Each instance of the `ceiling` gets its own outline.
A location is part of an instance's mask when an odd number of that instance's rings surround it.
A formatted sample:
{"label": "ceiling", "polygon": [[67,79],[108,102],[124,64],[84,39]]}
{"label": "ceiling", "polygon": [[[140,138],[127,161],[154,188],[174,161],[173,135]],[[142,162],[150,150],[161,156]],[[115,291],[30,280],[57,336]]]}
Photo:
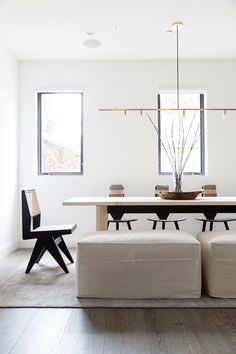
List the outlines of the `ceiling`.
{"label": "ceiling", "polygon": [[[174,59],[176,51],[176,38],[175,33],[167,34],[166,30],[170,29],[171,24],[176,21],[184,21],[184,27],[179,34],[179,42],[180,58],[193,59],[236,59],[236,43],[235,39],[236,27],[236,0],[106,0],[0,0],[0,39],[13,53],[19,60],[115,60]],[[87,48],[82,44],[87,38],[99,39],[102,44],[97,48]],[[87,35],[87,31],[93,31],[94,35]]]}

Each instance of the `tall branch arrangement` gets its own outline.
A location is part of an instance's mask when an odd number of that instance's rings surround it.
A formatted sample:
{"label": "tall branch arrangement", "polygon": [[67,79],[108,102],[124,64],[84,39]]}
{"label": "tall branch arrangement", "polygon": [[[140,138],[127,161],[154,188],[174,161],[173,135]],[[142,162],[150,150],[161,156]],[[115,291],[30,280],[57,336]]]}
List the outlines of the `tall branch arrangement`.
{"label": "tall branch arrangement", "polygon": [[[178,118],[175,117],[173,118],[169,134],[166,129],[164,133],[165,137],[165,141],[162,137],[157,127],[148,113],[146,113],[147,116],[154,128],[160,140],[161,145],[166,154],[169,162],[172,169],[175,180],[175,192],[181,192],[182,178],[183,173],[190,156],[199,138],[200,134],[200,119],[196,126],[193,125],[196,119],[196,111],[193,116],[187,129],[186,128],[184,122],[184,118],[180,114]],[[190,142],[190,133],[194,128],[194,131]],[[189,146],[189,149],[186,147]]]}

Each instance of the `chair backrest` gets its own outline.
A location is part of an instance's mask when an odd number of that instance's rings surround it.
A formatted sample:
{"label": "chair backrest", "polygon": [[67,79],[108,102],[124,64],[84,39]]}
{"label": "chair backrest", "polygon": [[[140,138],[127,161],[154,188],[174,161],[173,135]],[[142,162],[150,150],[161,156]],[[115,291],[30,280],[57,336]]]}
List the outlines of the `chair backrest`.
{"label": "chair backrest", "polygon": [[169,191],[169,185],[156,185],[155,188],[155,197],[159,197],[159,193],[157,192],[162,191]]}
{"label": "chair backrest", "polygon": [[35,190],[22,190],[22,229],[23,239],[27,239],[32,238],[31,231],[40,226],[40,222],[41,214],[37,197],[36,192]]}
{"label": "chair backrest", "polygon": [[[121,184],[112,184],[110,187],[110,192],[109,196],[112,197],[124,197],[124,186]],[[120,220],[122,217],[124,213],[120,212],[112,212],[114,213],[110,213],[113,219],[116,220]]]}
{"label": "chair backrest", "polygon": [[110,187],[110,192],[109,196],[112,197],[124,197],[124,186],[121,184],[112,184]]}
{"label": "chair backrest", "polygon": [[215,197],[217,196],[217,192],[216,185],[214,184],[209,184],[207,185],[203,185],[202,188],[202,196],[205,197]]}

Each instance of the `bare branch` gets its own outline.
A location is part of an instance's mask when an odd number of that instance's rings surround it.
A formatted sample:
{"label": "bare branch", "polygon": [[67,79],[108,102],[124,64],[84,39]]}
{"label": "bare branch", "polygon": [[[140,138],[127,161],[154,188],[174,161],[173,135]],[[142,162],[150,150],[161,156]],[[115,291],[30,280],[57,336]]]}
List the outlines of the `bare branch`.
{"label": "bare branch", "polygon": [[199,127],[200,129],[200,120],[199,122],[196,129],[193,140],[192,144],[191,144],[189,152],[186,157],[183,163],[183,165],[181,169],[182,172],[180,173],[183,173],[184,169],[185,168],[190,155],[194,147],[200,136]]}
{"label": "bare branch", "polygon": [[170,156],[174,167],[175,167],[175,163],[174,156],[172,153],[169,139],[167,133],[166,129],[165,128],[165,133],[167,144],[167,148],[168,146]]}
{"label": "bare branch", "polygon": [[178,130],[178,142],[176,148],[174,136],[175,124],[175,117],[174,117],[171,125],[170,136],[170,140],[165,128],[165,134],[167,145],[165,145],[157,128],[155,124],[147,112],[146,114],[154,128],[160,140],[161,145],[163,148],[169,161],[171,167],[174,175],[178,176],[182,175],[185,168],[188,160],[192,151],[200,136],[200,119],[195,130],[192,142],[189,149],[189,152],[186,152],[186,147],[190,132],[192,130],[196,115],[196,111],[190,123],[186,135],[185,132],[183,118],[179,116],[178,125],[179,123]]}
{"label": "bare branch", "polygon": [[186,144],[191,130],[194,122],[195,120],[196,115],[196,111],[195,111],[192,119],[187,132],[186,137],[184,141],[184,145],[183,148],[185,149]]}
{"label": "bare branch", "polygon": [[184,149],[185,143],[184,144],[185,140],[185,134],[184,125],[183,118],[182,116],[181,123],[182,138],[181,147],[181,157],[179,165],[181,171],[181,168],[184,156],[184,151],[185,153]]}
{"label": "bare branch", "polygon": [[180,116],[178,118],[178,139],[177,154],[178,167],[178,171],[179,173],[180,163],[180,162],[182,151],[180,153],[180,149],[181,133],[181,123],[180,125],[181,121]]}
{"label": "bare branch", "polygon": [[[183,155],[182,160],[180,166],[180,170],[182,171],[184,170],[183,165],[183,164],[186,165],[186,163],[184,163],[184,154],[185,150],[189,135],[196,117],[196,112],[194,112],[194,114],[189,126],[185,139],[183,141],[183,148],[182,146],[183,151]],[[197,132],[198,128],[198,126],[196,130],[195,134]]]}
{"label": "bare branch", "polygon": [[176,149],[174,141],[174,126],[175,116],[172,121],[171,128],[171,136],[172,146],[174,158],[174,163],[176,173],[178,171],[177,166],[176,151]]}
{"label": "bare branch", "polygon": [[170,164],[172,168],[172,170],[174,170],[174,166],[171,160],[171,158],[168,153],[168,151],[164,143],[163,144],[163,140],[162,140],[158,130],[156,126],[152,120],[148,113],[146,113],[146,114],[154,128],[160,140],[162,146],[166,154]]}

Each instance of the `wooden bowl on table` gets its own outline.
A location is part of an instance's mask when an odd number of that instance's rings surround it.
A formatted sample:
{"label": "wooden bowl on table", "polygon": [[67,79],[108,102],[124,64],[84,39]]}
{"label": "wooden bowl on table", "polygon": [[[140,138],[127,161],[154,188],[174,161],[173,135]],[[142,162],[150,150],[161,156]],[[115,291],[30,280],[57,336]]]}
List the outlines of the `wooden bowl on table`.
{"label": "wooden bowl on table", "polygon": [[164,191],[160,191],[158,192],[159,196],[163,199],[174,200],[192,200],[196,198],[201,192],[202,191],[198,191],[182,192],[174,192]]}

